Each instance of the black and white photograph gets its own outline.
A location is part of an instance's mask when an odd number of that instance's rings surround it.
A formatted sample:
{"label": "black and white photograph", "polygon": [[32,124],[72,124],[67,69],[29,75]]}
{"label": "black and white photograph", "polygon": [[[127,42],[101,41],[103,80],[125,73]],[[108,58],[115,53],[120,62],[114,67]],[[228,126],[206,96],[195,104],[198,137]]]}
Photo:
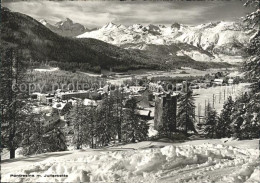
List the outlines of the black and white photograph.
{"label": "black and white photograph", "polygon": [[1,182],[77,183],[81,182],[100,183],[260,183],[260,171],[259,141],[260,133],[260,0],[109,0],[2,0],[0,22],[1,26],[0,93],[1,115]]}

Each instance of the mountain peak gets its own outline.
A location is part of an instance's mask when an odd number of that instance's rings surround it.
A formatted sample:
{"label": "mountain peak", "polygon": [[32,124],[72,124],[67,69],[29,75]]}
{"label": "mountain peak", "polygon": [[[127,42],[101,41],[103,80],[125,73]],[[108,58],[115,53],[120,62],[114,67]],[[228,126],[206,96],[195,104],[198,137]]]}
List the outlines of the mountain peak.
{"label": "mountain peak", "polygon": [[44,19],[39,20],[40,24],[41,23],[48,28],[54,32],[63,36],[72,37],[77,36],[85,32],[89,32],[89,29],[86,28],[82,25],[78,23],[74,23],[70,18],[67,18],[63,20],[58,22],[55,24],[54,25],[50,24]]}
{"label": "mountain peak", "polygon": [[40,19],[39,22],[46,26],[48,22],[46,22],[48,21],[44,19]]}
{"label": "mountain peak", "polygon": [[72,20],[68,18],[65,19],[65,20],[57,22],[55,25],[58,26],[72,26],[74,24]]}
{"label": "mountain peak", "polygon": [[108,23],[104,26],[103,27],[103,28],[108,29],[112,28],[118,25],[114,24],[116,23],[110,22]]}
{"label": "mountain peak", "polygon": [[180,28],[180,24],[176,22],[172,24],[171,27],[171,28],[175,28],[179,29]]}
{"label": "mountain peak", "polygon": [[[185,25],[173,22],[173,24],[168,26],[154,24],[146,25],[134,24],[129,26],[125,29],[110,22],[100,29],[95,31],[82,34],[77,37],[80,38],[92,38],[97,39],[116,45],[127,45],[144,44],[148,45],[152,44],[159,45],[168,45],[181,43],[190,45],[191,50],[192,50],[190,54],[194,60],[212,60],[212,58],[202,58],[197,52],[197,50],[203,50],[206,52],[213,53],[216,61],[227,60],[232,60],[232,62],[241,61],[241,59],[234,56],[244,55],[241,45],[247,44],[250,36],[249,34],[245,33],[244,28],[235,24],[237,23],[227,22],[211,22],[199,25]],[[135,50],[138,47],[133,46]],[[130,49],[130,46],[126,47]],[[143,46],[139,48],[143,49]]]}
{"label": "mountain peak", "polygon": [[66,21],[69,22],[73,22],[71,19],[67,18],[66,17]]}
{"label": "mountain peak", "polygon": [[155,30],[159,30],[161,29],[157,26],[152,24],[149,24],[148,27],[150,29]]}

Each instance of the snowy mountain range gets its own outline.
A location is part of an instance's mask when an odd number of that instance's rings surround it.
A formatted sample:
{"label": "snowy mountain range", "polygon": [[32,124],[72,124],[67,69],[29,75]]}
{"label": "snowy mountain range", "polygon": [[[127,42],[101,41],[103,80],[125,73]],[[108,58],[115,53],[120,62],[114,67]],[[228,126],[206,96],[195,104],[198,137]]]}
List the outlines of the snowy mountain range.
{"label": "snowy mountain range", "polygon": [[39,22],[40,22],[48,28],[54,32],[60,35],[68,37],[74,37],[79,35],[90,31],[90,30],[86,28],[82,25],[78,23],[74,23],[71,19],[67,18],[65,19],[67,20],[57,22],[57,23],[53,25],[49,23],[44,19],[39,20]]}
{"label": "snowy mountain range", "polygon": [[[145,50],[149,49],[150,45],[163,45],[168,46],[182,43],[186,44],[175,53],[177,56],[181,56],[185,55],[197,61],[223,61],[231,63],[243,61],[243,56],[245,56],[244,47],[248,43],[250,38],[256,31],[247,29],[242,24],[233,22],[217,22],[215,23],[209,23],[195,26],[191,26],[175,23],[169,26],[163,25],[151,25],[144,26],[139,24],[135,24],[130,26],[118,25],[113,23],[109,23],[99,29],[81,34],[76,38],[93,38],[128,49],[136,49]],[[173,54],[170,51],[169,54]]]}

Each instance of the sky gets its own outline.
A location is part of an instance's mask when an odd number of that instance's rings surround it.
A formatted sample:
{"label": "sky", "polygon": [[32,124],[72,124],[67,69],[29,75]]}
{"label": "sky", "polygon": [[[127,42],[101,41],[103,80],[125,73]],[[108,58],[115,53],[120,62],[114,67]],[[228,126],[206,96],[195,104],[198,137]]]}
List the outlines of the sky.
{"label": "sky", "polygon": [[237,0],[221,0],[189,1],[182,1],[178,0],[168,1],[48,1],[36,0],[22,1],[16,0],[12,2],[11,0],[3,0],[2,5],[13,11],[24,13],[38,20],[43,19],[47,20],[49,23],[54,24],[59,21],[69,18],[75,22],[80,23],[88,28],[96,28],[101,27],[110,22],[126,25],[139,24],[147,25],[148,24],[163,24],[168,25],[177,22],[182,24],[195,25],[211,22],[220,21],[237,21],[242,17],[252,10],[249,8],[242,7],[245,1]]}

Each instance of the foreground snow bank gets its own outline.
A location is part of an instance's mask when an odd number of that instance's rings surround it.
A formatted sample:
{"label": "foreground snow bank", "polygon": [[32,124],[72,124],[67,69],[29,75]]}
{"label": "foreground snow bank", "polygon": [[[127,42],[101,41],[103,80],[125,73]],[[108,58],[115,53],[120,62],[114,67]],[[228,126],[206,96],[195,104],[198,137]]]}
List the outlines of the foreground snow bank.
{"label": "foreground snow bank", "polygon": [[[246,149],[220,144],[205,143],[200,145],[189,145],[185,144],[177,145],[172,145],[161,148],[140,150],[116,151],[75,151],[71,154],[62,158],[47,160],[42,162],[20,168],[14,171],[14,169],[2,169],[2,181],[5,182],[92,182],[112,182],[116,181],[121,182],[177,182],[192,182],[197,183],[208,182],[217,182],[222,183],[229,182],[240,183],[245,182],[256,183],[260,182],[259,177],[259,153],[258,149]],[[25,178],[11,177],[9,175],[14,174],[40,175],[42,177],[27,177]],[[43,177],[46,175],[66,175],[69,177]]]}

